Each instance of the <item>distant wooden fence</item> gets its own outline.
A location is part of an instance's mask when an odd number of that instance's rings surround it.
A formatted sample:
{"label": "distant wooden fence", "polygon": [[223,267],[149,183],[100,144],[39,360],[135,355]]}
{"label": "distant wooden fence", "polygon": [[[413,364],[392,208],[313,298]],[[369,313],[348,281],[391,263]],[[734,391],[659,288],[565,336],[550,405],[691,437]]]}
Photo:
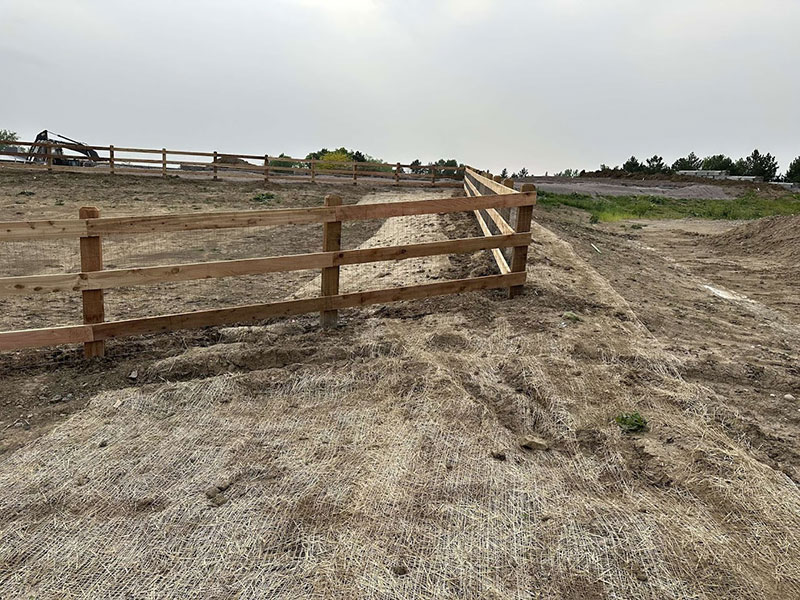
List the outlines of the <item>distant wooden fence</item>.
{"label": "distant wooden fence", "polygon": [[[460,187],[465,167],[433,165],[415,165],[396,163],[346,161],[335,162],[279,156],[176,150],[87,145],[56,142],[13,142],[13,146],[44,150],[35,152],[0,150],[0,157],[10,157],[12,160],[0,160],[0,167],[32,169],[54,172],[79,172],[101,174],[133,174],[165,177],[172,176],[206,177],[216,180],[227,178],[241,178],[260,179],[267,183],[274,179],[295,181],[357,184],[359,179],[395,185],[409,185],[443,187]],[[56,154],[60,148],[77,152],[81,149],[90,149],[102,154],[96,160],[81,156]],[[83,164],[58,164],[67,162],[75,162]],[[29,162],[32,157],[38,162]],[[210,159],[203,162],[199,158]]]}
{"label": "distant wooden fence", "polygon": [[[526,282],[524,255],[530,242],[530,217],[535,191],[377,204],[341,205],[338,197],[328,196],[324,207],[121,217],[101,217],[97,208],[82,208],[78,219],[0,222],[0,243],[68,238],[79,240],[81,256],[81,272],[7,277],[0,278],[0,297],[82,293],[84,324],[47,328],[0,332],[0,351],[83,342],[86,356],[104,355],[104,339],[241,322],[320,311],[324,325],[335,323],[337,309],[495,288],[509,288],[512,294]],[[122,269],[103,270],[102,241],[104,235],[297,225],[323,223],[322,251],[305,254]],[[104,323],[104,290],[161,283],[302,270],[322,269],[321,295],[315,298],[221,308]],[[341,250],[341,222],[404,216],[507,209],[517,207],[516,229],[508,225],[502,234],[405,245],[347,250]],[[489,250],[511,247],[515,259],[500,274],[435,283],[339,294],[339,266]]]}

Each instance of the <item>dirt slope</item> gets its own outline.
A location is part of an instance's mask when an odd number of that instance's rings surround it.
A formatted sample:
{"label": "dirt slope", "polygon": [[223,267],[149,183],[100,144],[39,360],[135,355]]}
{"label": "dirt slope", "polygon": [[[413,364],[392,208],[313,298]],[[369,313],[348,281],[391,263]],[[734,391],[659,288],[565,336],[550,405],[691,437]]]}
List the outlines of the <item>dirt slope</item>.
{"label": "dirt slope", "polygon": [[800,265],[800,215],[769,217],[746,223],[707,240],[709,245],[721,251],[735,254],[768,258],[778,258],[793,261],[796,265]]}
{"label": "dirt slope", "polygon": [[[0,585],[11,597],[72,598],[131,597],[218,598],[787,598],[800,596],[800,496],[792,470],[769,458],[737,426],[737,397],[726,399],[705,378],[690,376],[704,356],[685,352],[693,325],[707,319],[723,347],[734,328],[732,312],[696,314],[677,334],[664,323],[674,306],[648,308],[651,298],[630,293],[620,255],[608,253],[595,265],[588,235],[612,239],[635,261],[643,250],[619,236],[535,225],[526,294],[508,302],[499,291],[347,312],[338,330],[320,333],[312,316],[256,327],[223,329],[209,345],[142,360],[138,379],[93,396],[87,407],[42,438],[0,459]],[[462,260],[422,267],[417,274],[421,281],[487,269],[485,252]],[[662,294],[678,293],[679,267],[654,260],[641,269]],[[612,420],[619,412],[638,409],[650,421],[650,433],[624,435]],[[786,345],[772,350],[797,357],[796,326],[777,319]],[[523,450],[517,438],[532,433],[549,441],[549,451]],[[433,236],[472,224],[432,218]],[[785,435],[798,435],[797,417],[786,413]]]}

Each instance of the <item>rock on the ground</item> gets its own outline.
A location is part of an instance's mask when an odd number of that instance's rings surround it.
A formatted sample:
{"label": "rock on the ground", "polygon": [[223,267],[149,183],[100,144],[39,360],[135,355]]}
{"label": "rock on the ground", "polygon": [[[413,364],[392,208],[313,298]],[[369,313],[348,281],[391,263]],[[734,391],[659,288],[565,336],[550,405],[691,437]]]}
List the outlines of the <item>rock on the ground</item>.
{"label": "rock on the ground", "polygon": [[529,435],[525,435],[520,438],[519,442],[521,447],[530,450],[548,450],[549,446],[548,442],[541,437]]}
{"label": "rock on the ground", "polygon": [[228,497],[223,494],[220,493],[211,498],[211,503],[215,506],[220,506],[228,502]]}

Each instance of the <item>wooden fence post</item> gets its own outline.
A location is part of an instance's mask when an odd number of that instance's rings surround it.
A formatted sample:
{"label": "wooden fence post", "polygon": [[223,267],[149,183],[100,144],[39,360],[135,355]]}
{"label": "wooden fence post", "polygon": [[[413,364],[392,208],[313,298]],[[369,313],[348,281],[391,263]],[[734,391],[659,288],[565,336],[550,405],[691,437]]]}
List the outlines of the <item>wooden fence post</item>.
{"label": "wooden fence post", "polygon": [[[518,207],[514,228],[516,233],[523,233],[531,231],[532,210],[535,203],[535,196],[532,204]],[[510,268],[511,272],[526,272],[528,246],[513,246]],[[510,299],[522,293],[524,285],[510,286],[508,293]],[[523,184],[521,192],[535,192],[536,189],[534,184]]]}
{"label": "wooden fence post", "polygon": [[509,188],[513,190],[514,188],[514,180],[510,178],[507,178],[502,182],[504,186]]}
{"label": "wooden fence post", "polygon": [[432,185],[435,185],[436,177],[436,167],[433,165],[431,165],[431,171],[432,181]]}
{"label": "wooden fence post", "polygon": [[401,165],[398,161],[396,164],[395,177],[395,183],[399,185],[400,179],[400,173]]}
{"label": "wooden fence post", "polygon": [[218,180],[218,155],[217,151],[214,151],[213,156],[213,180],[216,181]]}
{"label": "wooden fence post", "polygon": [[53,163],[52,148],[49,143],[45,143],[46,151],[46,160],[47,168],[48,172],[52,172]]}
{"label": "wooden fence post", "polygon": [[311,160],[309,161],[311,172],[311,182],[315,184],[315,175],[314,162],[315,161]]}
{"label": "wooden fence post", "polygon": [[269,159],[268,155],[265,154],[264,159],[264,182],[265,184],[269,183]]}
{"label": "wooden fence post", "polygon": [[[102,244],[100,236],[80,237],[81,272],[101,271],[103,269]],[[100,290],[82,290],[82,297],[83,319],[85,324],[103,323],[104,319],[104,291]],[[87,358],[104,356],[105,345],[103,340],[84,342],[84,353]],[[83,207],[79,209],[79,219],[91,219],[100,217],[100,210],[95,207]]]}
{"label": "wooden fence post", "polygon": [[109,149],[109,156],[110,174],[114,175],[115,173],[115,153],[114,146],[110,144]]}
{"label": "wooden fence post", "polygon": [[[323,223],[323,251],[328,252],[341,250],[341,235],[342,225],[341,221]],[[321,293],[322,297],[337,295],[339,291],[339,284],[340,266],[322,268],[321,285]],[[338,320],[338,310],[322,310],[321,315],[321,325],[326,328],[335,326]],[[342,197],[335,195],[326,195],[325,200],[325,206],[338,206],[342,204]]]}
{"label": "wooden fence post", "polygon": [[162,177],[166,178],[167,176],[167,153],[166,148],[162,148]]}
{"label": "wooden fence post", "polygon": [[497,175],[493,176],[493,181],[498,182],[498,183],[502,182],[503,178],[501,175]]}
{"label": "wooden fence post", "polygon": [[353,162],[353,184],[356,185],[357,185],[357,179],[356,162]]}

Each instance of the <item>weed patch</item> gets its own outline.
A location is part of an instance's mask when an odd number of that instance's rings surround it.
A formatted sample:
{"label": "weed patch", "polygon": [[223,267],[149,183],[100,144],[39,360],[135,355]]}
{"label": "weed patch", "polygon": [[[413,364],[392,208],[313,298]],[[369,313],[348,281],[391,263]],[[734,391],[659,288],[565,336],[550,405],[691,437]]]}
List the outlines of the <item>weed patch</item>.
{"label": "weed patch", "polygon": [[264,204],[268,204],[275,199],[275,194],[270,192],[265,192],[255,195],[251,200],[251,201]]}
{"label": "weed patch", "polygon": [[615,417],[615,421],[624,432],[629,433],[633,433],[644,432],[648,430],[648,425],[646,419],[637,412],[631,413],[623,413]]}

